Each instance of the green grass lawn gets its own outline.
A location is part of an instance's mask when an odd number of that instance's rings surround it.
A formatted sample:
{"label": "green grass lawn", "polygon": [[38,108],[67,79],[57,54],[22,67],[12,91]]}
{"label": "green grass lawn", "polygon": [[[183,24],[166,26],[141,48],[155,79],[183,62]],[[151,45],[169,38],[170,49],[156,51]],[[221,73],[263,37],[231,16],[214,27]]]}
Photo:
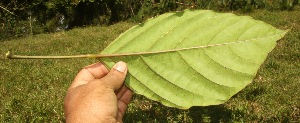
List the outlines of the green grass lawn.
{"label": "green grass lawn", "polygon": [[[0,122],[64,122],[63,109],[63,100],[66,90],[79,70],[83,67],[98,61],[97,59],[37,60],[12,60],[4,59],[5,53],[9,50],[15,54],[38,55],[66,55],[98,53],[104,48],[120,34],[135,24],[125,22],[121,22],[114,25],[106,27],[93,27],[79,28],[68,31],[49,34],[43,34],[25,38],[0,42],[0,83],[1,87],[0,106]],[[240,15],[249,15],[257,19],[264,21],[281,29],[290,29],[290,31],[283,39],[279,41],[277,47],[271,52],[252,83],[225,103],[221,105],[202,107],[193,107],[188,110],[182,110],[163,106],[159,103],[149,100],[142,96],[135,95],[124,118],[124,122],[296,122],[300,122],[300,9],[299,7],[292,11],[276,11],[272,12],[263,10],[257,10],[251,13],[243,14],[237,12],[233,12]]]}

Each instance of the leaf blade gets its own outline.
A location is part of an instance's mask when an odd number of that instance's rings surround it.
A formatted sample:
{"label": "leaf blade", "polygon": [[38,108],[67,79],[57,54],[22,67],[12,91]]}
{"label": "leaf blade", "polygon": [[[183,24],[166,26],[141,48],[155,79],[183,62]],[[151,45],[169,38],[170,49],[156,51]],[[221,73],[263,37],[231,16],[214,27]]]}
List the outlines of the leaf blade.
{"label": "leaf blade", "polygon": [[260,66],[266,58],[268,54],[276,45],[276,41],[283,37],[288,32],[279,30],[272,26],[263,22],[255,20],[250,17],[244,16],[237,16],[233,14],[223,13],[216,13],[212,11],[204,10],[190,11],[188,10],[183,12],[172,14],[169,13],[150,20],[145,23],[130,29],[121,35],[100,54],[128,54],[107,58],[100,58],[110,69],[117,61],[125,61],[128,65],[129,74],[125,81],[127,85],[137,93],[162,103],[167,106],[182,108],[188,108],[192,106],[201,106],[214,105],[223,103],[251,82],[255,76]]}

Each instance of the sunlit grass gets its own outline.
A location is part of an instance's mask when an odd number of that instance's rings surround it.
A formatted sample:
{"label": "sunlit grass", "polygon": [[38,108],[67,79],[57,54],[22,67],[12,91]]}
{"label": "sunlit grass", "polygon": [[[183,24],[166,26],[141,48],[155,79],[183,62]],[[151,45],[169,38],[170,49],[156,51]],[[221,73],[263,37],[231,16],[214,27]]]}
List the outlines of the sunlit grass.
{"label": "sunlit grass", "polygon": [[[227,122],[299,122],[300,117],[300,90],[300,17],[300,9],[296,7],[295,11],[279,11],[271,12],[262,10],[258,10],[247,14],[237,14],[244,15],[249,15],[257,19],[264,21],[281,29],[290,29],[290,31],[283,39],[279,41],[277,47],[271,52],[259,71],[253,83],[249,85],[227,102],[221,105],[205,107],[193,107],[188,110],[183,110],[165,107],[158,103],[149,100],[141,96],[135,95],[130,105],[124,120],[126,122]],[[82,67],[98,61],[97,59],[39,60],[14,60],[0,59],[0,83],[1,87],[0,106],[0,116],[1,122],[64,122],[63,109],[63,99],[67,88],[76,74]],[[135,24],[122,22],[120,23],[106,27],[95,27],[79,28],[68,31],[49,34],[36,35],[31,37],[26,38],[0,42],[0,48],[1,58],[4,58],[4,54],[9,50],[16,54],[33,55],[68,55],[98,53],[119,35],[127,29]]]}

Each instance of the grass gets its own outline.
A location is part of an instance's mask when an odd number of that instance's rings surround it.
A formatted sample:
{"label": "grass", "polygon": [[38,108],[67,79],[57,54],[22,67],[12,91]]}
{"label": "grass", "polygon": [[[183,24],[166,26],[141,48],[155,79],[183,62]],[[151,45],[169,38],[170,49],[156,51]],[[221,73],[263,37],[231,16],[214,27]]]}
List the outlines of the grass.
{"label": "grass", "polygon": [[[124,118],[124,122],[296,122],[300,122],[300,43],[300,8],[297,8],[293,11],[273,11],[257,10],[251,13],[245,14],[234,12],[240,15],[248,15],[271,24],[281,29],[292,29],[283,39],[279,41],[277,46],[269,55],[267,59],[260,69],[254,81],[239,93],[234,96],[227,102],[221,105],[202,107],[193,107],[188,110],[182,110],[163,106],[160,104],[147,99],[143,96],[135,95]],[[41,60],[14,60],[0,59],[0,83],[1,87],[0,106],[0,122],[64,122],[63,109],[63,100],[67,88],[76,74],[82,67],[98,61],[97,59]],[[122,22],[111,26],[105,27],[95,27],[79,28],[68,31],[49,34],[43,34],[25,38],[0,42],[0,52],[3,59],[5,54],[9,49],[16,54],[37,55],[66,55],[79,54],[98,53],[104,48],[120,34],[135,24],[126,22]]]}

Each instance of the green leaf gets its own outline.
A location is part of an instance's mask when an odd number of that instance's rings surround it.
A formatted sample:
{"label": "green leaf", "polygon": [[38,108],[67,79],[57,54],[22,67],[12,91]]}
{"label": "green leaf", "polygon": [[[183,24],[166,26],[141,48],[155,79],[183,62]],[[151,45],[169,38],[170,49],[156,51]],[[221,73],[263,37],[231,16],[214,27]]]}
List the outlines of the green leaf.
{"label": "green leaf", "polygon": [[247,85],[252,82],[259,68],[266,58],[268,54],[276,45],[276,41],[282,38],[288,32],[277,29],[270,25],[247,16],[239,16],[229,13],[217,13],[207,10],[187,10],[183,12],[163,14],[131,28],[121,35],[100,53],[103,54],[115,54],[114,57],[100,58],[110,69],[117,61],[125,61],[128,65],[129,73],[125,81],[126,85],[137,93],[145,96],[153,100],[158,101],[167,106],[181,108],[189,108],[192,106],[204,106],[221,104],[228,100]]}

